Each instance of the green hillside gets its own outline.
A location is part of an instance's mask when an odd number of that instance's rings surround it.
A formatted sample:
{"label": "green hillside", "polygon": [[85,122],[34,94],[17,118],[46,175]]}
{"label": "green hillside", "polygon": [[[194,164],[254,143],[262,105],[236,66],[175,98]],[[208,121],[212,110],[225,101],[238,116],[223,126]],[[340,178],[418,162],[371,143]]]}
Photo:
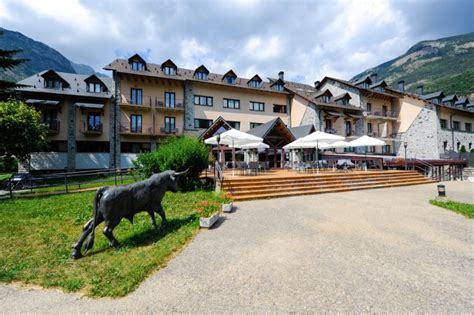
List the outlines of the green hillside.
{"label": "green hillside", "polygon": [[447,94],[455,94],[474,98],[474,32],[467,34],[439,39],[419,42],[401,56],[358,74],[352,79],[357,79],[366,75],[376,72],[379,79],[383,79],[394,88],[399,80],[405,80],[405,84],[407,90],[415,93],[416,85],[423,84],[425,93],[442,90]]}
{"label": "green hillside", "polygon": [[0,32],[4,32],[0,37],[0,49],[11,50],[22,49],[23,51],[15,55],[16,58],[29,59],[29,61],[18,66],[10,70],[0,72],[0,79],[2,79],[16,82],[41,71],[52,69],[57,71],[84,74],[91,74],[95,73],[94,69],[90,66],[74,63],[54,49],[42,43],[25,36],[21,33],[0,28]]}

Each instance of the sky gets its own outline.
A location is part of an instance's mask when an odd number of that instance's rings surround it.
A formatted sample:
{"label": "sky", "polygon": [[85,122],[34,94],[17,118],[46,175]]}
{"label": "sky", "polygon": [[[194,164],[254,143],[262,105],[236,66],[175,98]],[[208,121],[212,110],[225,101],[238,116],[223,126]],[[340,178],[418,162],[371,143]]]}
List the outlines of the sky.
{"label": "sky", "polygon": [[116,58],[127,58],[137,52],[149,62],[161,63],[170,58],[180,67],[193,69],[203,63],[211,72],[224,73],[233,68],[238,76],[250,78],[257,73],[262,77],[276,77],[279,71],[285,71],[285,79],[311,84],[327,75],[347,79],[367,69],[394,58],[402,54],[418,41],[440,38],[474,31],[474,0],[315,0],[311,1],[301,0],[286,1],[264,0],[221,1],[199,0],[180,1],[124,0],[105,1],[93,0],[0,0],[0,26],[23,34],[53,47],[74,62],[90,65],[97,71],[105,72],[102,68]]}

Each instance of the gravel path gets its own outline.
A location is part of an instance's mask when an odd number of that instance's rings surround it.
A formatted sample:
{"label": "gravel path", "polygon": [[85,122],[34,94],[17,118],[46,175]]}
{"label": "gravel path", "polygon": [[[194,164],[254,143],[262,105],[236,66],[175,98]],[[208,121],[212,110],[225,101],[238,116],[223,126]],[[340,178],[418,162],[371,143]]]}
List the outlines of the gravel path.
{"label": "gravel path", "polygon": [[[127,313],[212,312],[338,312],[386,312],[471,313],[474,308],[474,222],[450,211],[432,206],[426,202],[436,194],[436,184],[427,185],[266,200],[239,203],[237,211],[227,215],[218,228],[201,232],[191,244],[164,269],[150,277],[135,292],[124,298],[94,300],[56,291],[18,287],[13,285],[0,285],[0,312],[58,313],[71,312]],[[466,202],[474,203],[474,182],[446,182],[448,195]]]}

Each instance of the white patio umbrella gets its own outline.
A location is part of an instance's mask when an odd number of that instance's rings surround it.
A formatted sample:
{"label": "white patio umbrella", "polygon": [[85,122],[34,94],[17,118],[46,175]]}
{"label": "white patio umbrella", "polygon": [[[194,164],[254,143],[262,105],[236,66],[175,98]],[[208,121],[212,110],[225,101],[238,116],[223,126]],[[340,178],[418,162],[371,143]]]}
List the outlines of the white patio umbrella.
{"label": "white patio umbrella", "polygon": [[321,147],[319,148],[324,149],[343,148],[349,147],[349,143],[345,141],[338,141],[331,143],[327,144],[323,144],[319,146]]}
{"label": "white patio umbrella", "polygon": [[348,145],[350,147],[365,147],[364,153],[365,155],[365,165],[367,162],[366,156],[367,154],[367,147],[370,146],[382,146],[387,144],[382,140],[378,139],[365,135],[354,140],[349,142]]}
{"label": "white patio umbrella", "polygon": [[[264,140],[261,138],[241,131],[232,128],[232,129],[226,131],[220,134],[220,140],[219,144],[224,144],[230,146],[232,149],[233,177],[235,174],[235,147],[241,147],[241,145],[258,142],[262,142]],[[209,138],[204,141],[207,144],[217,145],[218,144],[217,140],[217,136],[212,136],[214,137]]]}
{"label": "white patio umbrella", "polygon": [[316,142],[316,157],[317,171],[319,174],[319,158],[318,154],[319,146],[319,142],[322,141],[329,143],[337,141],[342,141],[346,139],[344,137],[333,134],[326,133],[321,131],[316,131],[302,138],[301,139],[302,142]]}
{"label": "white patio umbrella", "polygon": [[240,145],[240,148],[243,149],[258,149],[259,151],[264,150],[269,148],[269,145],[262,142],[254,142],[252,143],[251,143]]}
{"label": "white patio umbrella", "polygon": [[[284,146],[283,149],[287,150],[296,149],[315,148],[317,144],[316,142],[301,142],[302,138],[300,138]],[[323,144],[322,142],[321,145]],[[324,144],[326,144],[325,142]]]}

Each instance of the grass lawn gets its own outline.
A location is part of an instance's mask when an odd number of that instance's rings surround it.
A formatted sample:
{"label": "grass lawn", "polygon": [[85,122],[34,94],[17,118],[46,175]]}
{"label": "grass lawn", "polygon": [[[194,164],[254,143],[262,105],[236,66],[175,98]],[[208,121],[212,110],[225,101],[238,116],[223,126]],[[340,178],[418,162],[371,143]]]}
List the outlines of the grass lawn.
{"label": "grass lawn", "polygon": [[0,281],[6,282],[19,281],[49,287],[59,287],[67,291],[80,291],[87,295],[96,297],[107,296],[116,297],[125,295],[136,288],[153,271],[163,267],[198,231],[199,225],[195,204],[203,199],[222,201],[222,197],[212,192],[199,191],[185,193],[167,193],[163,202],[169,223],[168,227],[163,231],[152,229],[148,214],[142,213],[136,216],[133,225],[125,220],[114,230],[114,234],[123,247],[117,250],[109,248],[106,240],[102,233],[103,224],[99,225],[96,231],[96,242],[93,249],[83,258],[75,261],[70,258],[71,247],[81,234],[84,223],[91,217],[94,192],[81,193],[26,199],[0,200]]}
{"label": "grass lawn", "polygon": [[469,204],[452,201],[448,200],[449,201],[430,200],[431,205],[435,205],[443,208],[448,209],[463,215],[469,218],[474,218],[474,204]]}
{"label": "grass lawn", "polygon": [[0,173],[0,181],[5,180],[3,179],[7,179],[11,177],[12,173]]}

